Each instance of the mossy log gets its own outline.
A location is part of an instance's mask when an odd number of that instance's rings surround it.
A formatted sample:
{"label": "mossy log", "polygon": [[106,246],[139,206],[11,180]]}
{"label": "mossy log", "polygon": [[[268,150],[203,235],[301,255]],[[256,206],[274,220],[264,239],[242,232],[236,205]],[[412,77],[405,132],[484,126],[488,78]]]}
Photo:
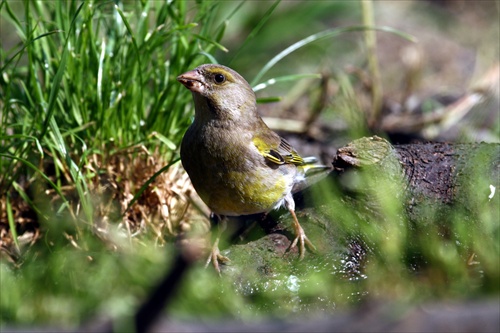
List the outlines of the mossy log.
{"label": "mossy log", "polygon": [[[379,233],[387,232],[383,223],[394,223],[407,224],[416,229],[439,223],[442,234],[446,234],[446,225],[458,217],[473,226],[485,212],[500,219],[500,145],[483,143],[465,144],[435,143],[400,145],[392,145],[384,139],[375,136],[356,140],[338,150],[332,161],[333,169],[330,175],[295,196],[299,220],[320,253],[329,253],[352,245],[349,238],[377,239]],[[238,238],[232,240],[227,250],[235,262],[243,261],[242,267],[248,268],[251,262],[260,267],[273,259],[296,255],[295,250],[286,252],[293,235],[290,231],[290,217],[285,210],[268,214],[234,218],[233,232],[237,225],[248,225],[257,221],[262,228],[253,228],[253,232],[236,233]],[[234,240],[242,242],[234,246]],[[362,227],[370,224],[369,228]]]}
{"label": "mossy log", "polygon": [[[484,143],[457,144],[445,143],[432,143],[397,145],[393,146],[385,140],[375,136],[357,140],[338,150],[333,162],[335,172],[332,176],[336,178],[339,184],[346,184],[345,189],[352,190],[356,183],[350,182],[345,180],[349,173],[371,170],[372,182],[381,183],[376,179],[382,177],[384,181],[395,182],[400,182],[401,186],[399,192],[403,192],[407,200],[406,208],[411,218],[416,218],[420,210],[416,207],[431,205],[440,210],[447,205],[460,206],[469,210],[473,209],[475,205],[489,201],[499,202],[499,196],[496,192],[500,184],[500,145]],[[363,191],[363,187],[356,187],[356,191]]]}

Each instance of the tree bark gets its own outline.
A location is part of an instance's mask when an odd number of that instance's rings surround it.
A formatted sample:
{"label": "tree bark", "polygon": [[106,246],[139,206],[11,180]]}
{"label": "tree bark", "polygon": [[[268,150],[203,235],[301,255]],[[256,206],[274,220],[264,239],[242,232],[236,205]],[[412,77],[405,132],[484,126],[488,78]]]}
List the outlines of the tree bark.
{"label": "tree bark", "polygon": [[[399,145],[392,146],[384,139],[375,136],[357,140],[338,150],[333,162],[335,172],[334,176],[344,189],[357,192],[365,190],[364,186],[354,186],[347,181],[342,181],[345,176],[352,172],[362,172],[366,170],[372,170],[370,176],[376,178],[382,177],[386,182],[399,182],[406,198],[406,209],[411,218],[416,218],[421,211],[418,207],[430,205],[437,209],[451,205],[459,205],[466,210],[470,210],[488,201],[495,202],[497,208],[499,203],[500,169],[500,145],[485,143],[456,144],[444,143],[434,143]],[[370,181],[377,184],[377,178]]]}

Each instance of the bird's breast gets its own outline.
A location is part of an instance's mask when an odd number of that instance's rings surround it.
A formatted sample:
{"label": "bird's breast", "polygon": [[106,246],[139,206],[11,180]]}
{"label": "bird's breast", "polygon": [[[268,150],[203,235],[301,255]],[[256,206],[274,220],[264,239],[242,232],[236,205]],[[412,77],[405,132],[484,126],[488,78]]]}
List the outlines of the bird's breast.
{"label": "bird's breast", "polygon": [[220,127],[206,128],[191,126],[184,136],[181,147],[181,158],[183,166],[189,175],[195,189],[202,199],[215,213],[223,215],[245,215],[268,211],[279,205],[285,195],[291,191],[297,170],[294,165],[282,165],[276,168],[271,168],[252,143],[252,135],[243,131],[234,131]]}

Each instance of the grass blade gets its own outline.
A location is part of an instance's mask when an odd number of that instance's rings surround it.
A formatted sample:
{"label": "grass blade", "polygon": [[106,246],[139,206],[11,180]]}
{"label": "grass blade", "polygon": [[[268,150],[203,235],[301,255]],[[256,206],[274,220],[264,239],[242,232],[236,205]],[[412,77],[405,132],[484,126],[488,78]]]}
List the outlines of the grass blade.
{"label": "grass blade", "polygon": [[20,157],[14,156],[13,155],[0,153],[0,156],[10,159],[16,160],[22,163],[34,171],[38,174],[53,188],[63,201],[66,205],[68,202],[66,199],[59,186],[58,186],[46,175],[37,167],[33,164],[27,160]]}
{"label": "grass blade", "polygon": [[343,33],[361,31],[369,29],[386,32],[390,32],[414,42],[414,37],[395,29],[387,27],[378,27],[356,26],[351,26],[349,27],[329,29],[309,36],[293,44],[272,58],[259,72],[251,82],[251,86],[255,86],[269,70],[281,60],[295,51],[316,41],[337,36]]}
{"label": "grass blade", "polygon": [[17,251],[20,252],[20,248],[18,240],[18,237],[16,229],[16,225],[13,216],[12,209],[10,201],[10,195],[11,194],[7,193],[6,200],[6,205],[7,217],[9,226],[13,241],[14,241]]}
{"label": "grass blade", "polygon": [[273,78],[266,81],[258,84],[253,87],[254,92],[265,89],[266,88],[277,83],[290,81],[294,81],[299,80],[305,78],[315,78],[320,79],[322,75],[315,73],[311,73],[309,74],[299,74],[289,75]]}

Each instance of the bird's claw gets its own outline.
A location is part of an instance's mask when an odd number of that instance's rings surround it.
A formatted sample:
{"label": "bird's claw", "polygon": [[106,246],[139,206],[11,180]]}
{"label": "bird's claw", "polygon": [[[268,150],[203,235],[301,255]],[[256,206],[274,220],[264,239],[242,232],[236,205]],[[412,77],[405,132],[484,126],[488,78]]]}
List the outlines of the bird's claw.
{"label": "bird's claw", "polygon": [[304,257],[305,253],[305,247],[307,246],[311,251],[312,252],[316,252],[316,248],[308,238],[305,233],[298,220],[293,210],[291,210],[292,216],[294,219],[294,227],[296,236],[295,238],[288,249],[289,250],[293,248],[298,245],[299,249],[299,258],[301,261]]}
{"label": "bird's claw", "polygon": [[221,273],[219,263],[226,263],[230,261],[231,260],[227,257],[222,255],[218,247],[218,239],[217,239],[212,248],[209,256],[206,261],[205,268],[207,268],[211,261],[213,265],[218,274],[221,275]]}
{"label": "bird's claw", "polygon": [[291,244],[289,248],[290,249],[294,248],[298,243],[299,251],[299,259],[301,260],[304,258],[305,254],[305,247],[307,246],[311,252],[316,252],[316,248],[308,238],[304,232],[302,228],[301,229],[301,233],[299,233]]}

